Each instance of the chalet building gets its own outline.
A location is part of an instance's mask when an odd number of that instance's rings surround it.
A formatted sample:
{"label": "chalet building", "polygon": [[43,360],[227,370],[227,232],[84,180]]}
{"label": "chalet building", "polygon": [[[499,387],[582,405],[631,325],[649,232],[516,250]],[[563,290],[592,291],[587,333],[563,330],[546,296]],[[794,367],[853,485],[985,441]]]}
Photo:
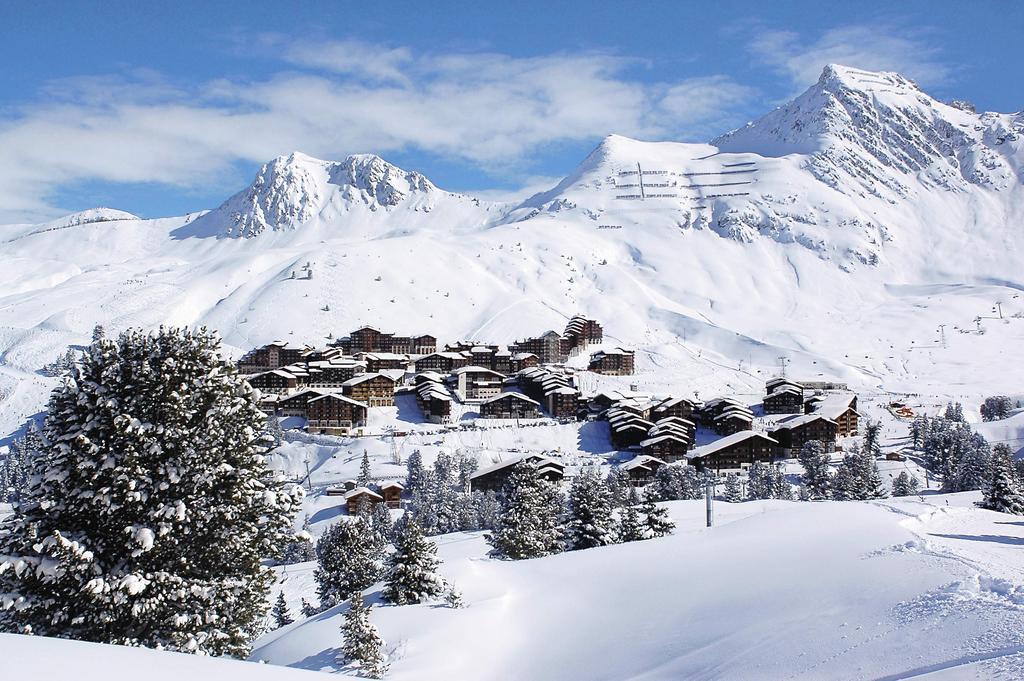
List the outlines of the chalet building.
{"label": "chalet building", "polygon": [[493,491],[497,493],[503,492],[506,484],[516,465],[524,460],[536,464],[538,476],[553,482],[560,482],[565,476],[564,463],[554,458],[534,453],[526,453],[476,471],[470,476],[470,491]]}
{"label": "chalet building", "polygon": [[380,494],[383,498],[384,502],[389,508],[396,509],[400,508],[401,502],[401,496],[405,486],[401,482],[395,481],[391,481],[381,485],[379,489]]}
{"label": "chalet building", "polygon": [[451,419],[451,411],[452,399],[441,375],[434,372],[425,372],[416,376],[415,390],[417,403],[423,413],[425,420],[438,424],[449,423]]}
{"label": "chalet building", "polygon": [[679,433],[669,432],[645,439],[639,443],[642,453],[669,463],[685,460],[687,452],[691,449],[692,441]]}
{"label": "chalet building", "polygon": [[410,362],[407,354],[383,353],[363,353],[360,359],[366,363],[366,371],[370,373],[377,373],[386,370],[400,370],[404,372],[408,369]]}
{"label": "chalet building", "polygon": [[275,393],[270,393],[260,392],[258,401],[259,409],[268,415],[274,415],[277,411],[277,404],[281,396]]}
{"label": "chalet building", "polygon": [[774,378],[766,382],[766,395],[763,401],[764,414],[799,414],[804,412],[803,386],[784,378]]}
{"label": "chalet building", "polygon": [[713,424],[713,428],[716,433],[720,435],[727,435],[752,429],[753,423],[753,417],[749,410],[745,410],[741,408],[731,407],[716,416]]}
{"label": "chalet building", "polygon": [[859,428],[859,416],[857,410],[857,395],[846,392],[812,396],[805,405],[806,413],[815,413],[833,421],[837,424],[837,437],[844,437],[856,435]]}
{"label": "chalet building", "polygon": [[414,362],[414,368],[417,373],[427,371],[434,371],[446,374],[450,373],[456,369],[470,365],[470,359],[458,352],[445,351],[427,354],[421,357]]}
{"label": "chalet building", "polygon": [[492,370],[477,366],[466,366],[451,372],[455,378],[457,397],[464,402],[480,402],[496,396],[501,393],[505,376]]}
{"label": "chalet building", "polygon": [[309,398],[306,405],[307,432],[332,435],[345,435],[356,429],[365,426],[367,415],[367,407],[364,403],[336,393],[329,393],[320,396]]}
{"label": "chalet building", "polygon": [[606,350],[601,350],[591,355],[588,369],[599,374],[620,376],[633,374],[635,365],[635,351],[619,348]]}
{"label": "chalet building", "polygon": [[549,364],[564,363],[567,359],[567,353],[564,354],[560,335],[554,331],[548,331],[540,336],[517,341],[509,346],[509,350],[514,354],[519,353],[530,353],[536,355],[540,364]]}
{"label": "chalet building", "polygon": [[305,349],[280,341],[276,341],[267,345],[254,349],[241,358],[237,364],[239,372],[245,374],[257,373],[299,362]]}
{"label": "chalet building", "polygon": [[667,398],[653,409],[651,414],[651,418],[656,421],[666,417],[678,417],[683,419],[690,420],[694,413],[696,405],[693,401],[683,397]]}
{"label": "chalet building", "polygon": [[491,369],[496,371],[496,356],[499,351],[498,346],[481,346],[472,347],[468,352],[470,364],[474,366],[478,366]]}
{"label": "chalet building", "polygon": [[483,401],[480,406],[480,417],[495,419],[530,419],[540,417],[540,403],[520,393],[510,392],[503,392],[496,396]]}
{"label": "chalet building", "polygon": [[720,474],[732,472],[739,473],[745,470],[756,461],[769,463],[773,461],[778,443],[775,439],[762,433],[746,430],[729,435],[709,444],[694,449],[688,455],[689,463],[701,470],[709,470]]}
{"label": "chalet building", "polygon": [[298,388],[299,382],[297,377],[290,372],[280,369],[274,369],[267,371],[248,375],[247,380],[252,387],[256,388],[265,393],[285,394]]}
{"label": "chalet building", "polygon": [[510,353],[509,366],[509,373],[516,373],[528,368],[537,367],[540,362],[539,357],[535,354],[531,352],[517,352],[515,353]]}
{"label": "chalet building", "polygon": [[552,417],[561,419],[575,418],[582,408],[580,393],[574,386],[572,375],[565,370],[548,367],[528,367],[521,370],[517,376],[518,385],[529,397],[541,403]]}
{"label": "chalet building", "polygon": [[645,454],[640,454],[629,461],[620,465],[619,468],[626,471],[632,484],[639,486],[645,485],[652,481],[657,470],[668,463],[656,457]]}
{"label": "chalet building", "polygon": [[709,400],[703,404],[697,413],[700,424],[709,427],[713,427],[715,418],[721,414],[726,410],[732,408],[738,408],[745,410],[753,417],[753,412],[743,403],[733,398],[727,397],[718,397]]}
{"label": "chalet building", "polygon": [[591,344],[600,344],[603,340],[603,328],[597,321],[580,315],[576,315],[570,319],[563,334],[563,348],[566,355],[570,355],[577,350]]}
{"label": "chalet building", "polygon": [[825,447],[826,451],[834,451],[838,429],[836,422],[817,414],[807,414],[788,417],[777,424],[776,428],[769,433],[772,438],[778,441],[781,453],[784,457],[795,456],[806,442],[813,440],[820,441]]}
{"label": "chalet building", "polygon": [[662,418],[654,422],[654,425],[649,434],[653,436],[671,432],[679,434],[683,436],[690,442],[694,442],[696,434],[696,424],[690,420],[672,416]]}
{"label": "chalet building", "polygon": [[275,407],[275,413],[281,416],[289,417],[290,416],[306,418],[309,400],[329,394],[335,394],[333,391],[320,388],[304,388],[288,395],[282,395],[277,399]]}
{"label": "chalet building", "polygon": [[638,445],[648,437],[650,429],[654,427],[653,423],[634,413],[614,407],[606,412],[606,417],[610,425],[612,445],[617,449],[627,449]]}
{"label": "chalet building", "polygon": [[367,373],[367,363],[348,357],[337,356],[330,359],[307,362],[309,377],[308,386],[313,387],[339,387],[346,381],[358,374]]}
{"label": "chalet building", "polygon": [[560,386],[545,392],[543,405],[551,417],[558,419],[565,419],[576,418],[580,410],[580,394],[578,390],[572,387]]}
{"label": "chalet building", "polygon": [[371,407],[385,407],[394,406],[394,395],[396,383],[396,379],[384,373],[368,373],[355,376],[342,384],[342,391],[345,396],[363,403]]}
{"label": "chalet building", "polygon": [[344,496],[348,514],[352,516],[357,515],[361,501],[371,507],[385,501],[383,496],[366,487],[358,487],[348,492]]}
{"label": "chalet building", "polygon": [[365,326],[354,331],[347,337],[342,338],[335,342],[336,346],[342,349],[345,354],[374,353],[415,354],[429,354],[436,351],[436,338],[429,335],[418,336],[414,337],[400,336],[383,332],[371,326]]}

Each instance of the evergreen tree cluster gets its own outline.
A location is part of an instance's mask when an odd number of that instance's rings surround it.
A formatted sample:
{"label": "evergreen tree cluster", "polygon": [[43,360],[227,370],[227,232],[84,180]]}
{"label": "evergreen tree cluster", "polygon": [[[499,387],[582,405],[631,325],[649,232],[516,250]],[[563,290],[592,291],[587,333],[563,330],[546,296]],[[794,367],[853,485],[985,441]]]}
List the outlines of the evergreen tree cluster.
{"label": "evergreen tree cluster", "polygon": [[838,466],[832,481],[833,498],[840,500],[868,500],[888,497],[888,493],[883,483],[875,458],[866,450],[855,448],[845,456]]}
{"label": "evergreen tree cluster", "polygon": [[832,475],[830,471],[830,456],[825,450],[825,446],[819,441],[813,440],[805,443],[799,454],[798,459],[804,470],[802,481],[803,490],[808,500],[822,500],[832,498]]}
{"label": "evergreen tree cluster", "polygon": [[314,573],[321,609],[333,607],[356,594],[361,594],[367,588],[381,579],[384,573],[384,563],[386,544],[380,533],[375,531],[369,519],[361,514],[351,518],[346,518],[330,526],[321,536],[316,545],[318,565]]}
{"label": "evergreen tree cluster", "polygon": [[982,489],[991,475],[991,449],[984,437],[974,431],[963,419],[962,409],[959,404],[947,406],[944,416],[931,418],[923,417],[916,420],[913,429],[914,441],[922,452],[925,467],[943,480],[943,491],[954,492]]}
{"label": "evergreen tree cluster", "polygon": [[29,420],[25,435],[12,443],[7,454],[0,462],[0,502],[14,503],[21,499],[28,491],[30,478],[29,474],[34,460],[43,449],[42,435],[35,420]]}
{"label": "evergreen tree cluster", "polygon": [[476,459],[461,455],[452,456],[443,452],[438,455],[431,470],[424,466],[420,452],[416,450],[408,457],[405,491],[410,497],[406,512],[416,518],[425,535],[429,536],[459,531],[487,530],[494,529],[499,508],[496,496],[493,492],[468,492],[470,475],[477,469]]}
{"label": "evergreen tree cluster", "polygon": [[72,348],[68,348],[63,354],[52,362],[40,369],[40,373],[49,377],[62,377],[70,374],[73,370],[78,359],[76,352]]}
{"label": "evergreen tree cluster", "polygon": [[985,399],[980,408],[980,412],[983,420],[988,421],[1002,420],[1008,417],[1010,413],[1017,406],[1008,396],[992,396]]}
{"label": "evergreen tree cluster", "polygon": [[113,339],[98,337],[50,398],[40,453],[32,459],[29,486],[0,533],[0,630],[210,654],[244,656],[265,615],[272,573],[261,561],[277,556],[290,537],[292,516],[301,503],[302,490],[267,468],[262,414],[254,390],[219,358],[219,339],[211,331],[162,328],[154,332],[128,331]]}
{"label": "evergreen tree cluster", "polygon": [[918,494],[920,487],[920,481],[913,475],[904,470],[893,480],[892,489],[892,497],[899,497],[912,496]]}
{"label": "evergreen tree cluster", "polygon": [[786,480],[782,466],[777,464],[768,464],[761,462],[754,462],[747,470],[748,477],[747,492],[750,499],[775,499],[790,500],[794,498],[792,488]]}
{"label": "evergreen tree cluster", "polygon": [[488,538],[495,556],[518,560],[539,557],[569,550],[578,550],[669,535],[675,527],[665,508],[656,505],[652,497],[641,503],[627,476],[615,471],[605,480],[588,470],[575,477],[564,500],[556,485],[538,476],[535,463],[524,461],[515,466],[501,500],[501,509],[496,529]]}
{"label": "evergreen tree cluster", "polygon": [[1024,515],[1024,481],[1012,465],[1012,452],[1006,445],[998,444],[993,450],[990,468],[989,478],[986,482],[983,498],[979,505],[990,510],[1019,515]]}

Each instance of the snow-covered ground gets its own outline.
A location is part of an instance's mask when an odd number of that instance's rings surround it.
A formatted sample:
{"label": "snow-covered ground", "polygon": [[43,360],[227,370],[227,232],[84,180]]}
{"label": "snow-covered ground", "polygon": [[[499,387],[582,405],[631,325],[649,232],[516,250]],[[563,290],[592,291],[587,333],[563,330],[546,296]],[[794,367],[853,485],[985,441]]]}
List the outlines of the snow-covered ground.
{"label": "snow-covered ground", "polygon": [[[489,560],[481,533],[460,533],[437,538],[445,577],[461,588],[467,607],[455,610],[436,604],[398,607],[381,604],[371,614],[392,656],[391,679],[479,678],[582,679],[845,679],[912,678],[945,669],[946,678],[1019,678],[1024,658],[1024,521],[971,507],[978,494],[966,493],[874,502],[716,502],[716,527],[705,529],[703,501],[666,503],[678,525],[674,536],[520,562]],[[258,641],[252,659],[306,669],[333,670],[343,606],[270,633]],[[294,613],[301,597],[314,596],[313,563],[282,567],[272,596],[282,589]],[[378,603],[378,585],[366,593]]]}

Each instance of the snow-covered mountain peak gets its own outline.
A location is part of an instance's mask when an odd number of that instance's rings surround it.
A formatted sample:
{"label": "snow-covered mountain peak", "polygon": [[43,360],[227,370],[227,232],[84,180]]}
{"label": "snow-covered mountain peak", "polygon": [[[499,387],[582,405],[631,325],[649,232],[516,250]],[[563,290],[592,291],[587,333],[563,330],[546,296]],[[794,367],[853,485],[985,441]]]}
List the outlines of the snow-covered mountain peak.
{"label": "snow-covered mountain peak", "polygon": [[429,212],[440,196],[453,196],[464,199],[468,198],[442,192],[422,174],[404,170],[373,154],[352,155],[341,161],[330,161],[314,158],[298,151],[279,157],[263,165],[249,187],[231,197],[224,204],[197,220],[190,233],[222,234],[230,236],[251,237],[269,231],[291,230],[319,217],[327,221],[352,211],[364,209],[374,211],[405,206],[412,210]]}
{"label": "snow-covered mountain peak", "polygon": [[867,71],[829,64],[815,84],[798,97],[761,118],[712,142],[725,151],[750,151],[765,156],[808,155],[806,167],[819,180],[840,191],[872,194],[890,200],[908,196],[914,175],[928,187],[962,192],[969,184],[1004,189],[1019,182],[1021,122],[1011,115],[990,113],[976,114],[965,105],[953,106],[939,102],[922,91],[914,82],[896,73]]}
{"label": "snow-covered mountain peak", "polygon": [[139,220],[139,217],[131,213],[121,210],[103,207],[98,207],[70,214],[44,224],[48,228],[61,228],[93,223],[127,220]]}

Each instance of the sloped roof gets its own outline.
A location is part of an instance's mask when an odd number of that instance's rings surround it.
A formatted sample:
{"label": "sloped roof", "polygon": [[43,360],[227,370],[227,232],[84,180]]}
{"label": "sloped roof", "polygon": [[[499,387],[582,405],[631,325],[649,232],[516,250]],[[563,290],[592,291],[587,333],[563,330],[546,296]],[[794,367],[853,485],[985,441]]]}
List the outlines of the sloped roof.
{"label": "sloped roof", "polygon": [[509,397],[523,401],[539,407],[539,402],[532,399],[521,393],[515,392],[503,392],[495,396],[482,401],[481,404],[489,404]]}
{"label": "sloped roof", "polygon": [[744,430],[719,439],[713,442],[696,448],[688,453],[687,457],[692,459],[710,455],[737,444],[752,438],[762,439],[773,445],[778,445],[778,441],[762,433],[748,430]]}

